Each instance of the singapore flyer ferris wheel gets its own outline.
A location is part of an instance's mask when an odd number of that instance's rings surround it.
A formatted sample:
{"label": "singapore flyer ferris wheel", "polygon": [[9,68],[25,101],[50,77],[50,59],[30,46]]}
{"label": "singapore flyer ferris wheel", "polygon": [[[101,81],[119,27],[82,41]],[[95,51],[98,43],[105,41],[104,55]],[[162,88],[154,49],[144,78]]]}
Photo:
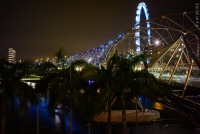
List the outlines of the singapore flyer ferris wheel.
{"label": "singapore flyer ferris wheel", "polygon": [[135,21],[136,21],[135,27],[136,29],[135,35],[136,39],[135,43],[137,46],[136,51],[141,51],[140,46],[140,37],[139,39],[140,34],[139,30],[140,28],[140,24],[139,26],[140,22],[140,18],[142,9],[144,10],[145,16],[147,23],[146,21],[147,30],[147,34],[148,42],[149,46],[151,44],[150,35],[150,22],[148,22],[149,18],[148,10],[146,4],[143,2],[139,3],[139,4],[137,8]]}

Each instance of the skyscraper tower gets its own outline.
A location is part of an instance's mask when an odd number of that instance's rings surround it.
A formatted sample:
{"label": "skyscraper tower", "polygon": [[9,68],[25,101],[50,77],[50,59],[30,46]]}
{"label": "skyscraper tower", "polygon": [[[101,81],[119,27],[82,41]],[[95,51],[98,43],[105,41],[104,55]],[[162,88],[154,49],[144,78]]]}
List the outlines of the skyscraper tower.
{"label": "skyscraper tower", "polygon": [[9,48],[8,53],[8,62],[12,63],[16,63],[16,50],[15,52],[14,48]]}

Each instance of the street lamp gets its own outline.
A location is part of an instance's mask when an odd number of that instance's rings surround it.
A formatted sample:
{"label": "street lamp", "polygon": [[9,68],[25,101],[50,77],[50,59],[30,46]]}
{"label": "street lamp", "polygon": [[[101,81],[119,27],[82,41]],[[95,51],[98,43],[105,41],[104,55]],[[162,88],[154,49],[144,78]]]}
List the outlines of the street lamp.
{"label": "street lamp", "polygon": [[155,46],[157,46],[161,43],[160,42],[159,40],[155,40],[154,42]]}
{"label": "street lamp", "polygon": [[102,92],[100,90],[102,89],[98,88],[97,90],[97,94],[98,93]]}

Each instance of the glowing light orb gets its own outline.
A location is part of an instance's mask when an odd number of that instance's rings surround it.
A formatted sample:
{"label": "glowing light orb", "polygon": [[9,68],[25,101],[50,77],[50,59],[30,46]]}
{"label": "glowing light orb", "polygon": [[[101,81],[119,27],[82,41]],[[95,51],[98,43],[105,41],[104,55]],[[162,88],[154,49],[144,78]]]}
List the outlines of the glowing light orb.
{"label": "glowing light orb", "polygon": [[154,43],[157,47],[160,43],[160,41],[159,40],[155,40]]}

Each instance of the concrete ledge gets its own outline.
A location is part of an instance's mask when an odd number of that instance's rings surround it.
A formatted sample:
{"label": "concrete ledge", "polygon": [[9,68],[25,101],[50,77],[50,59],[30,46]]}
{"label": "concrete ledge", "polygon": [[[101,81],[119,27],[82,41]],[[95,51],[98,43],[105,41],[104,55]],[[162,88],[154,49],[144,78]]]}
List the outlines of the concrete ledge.
{"label": "concrete ledge", "polygon": [[[145,112],[141,112],[140,110],[137,110],[138,122],[148,122],[152,120],[154,120],[160,118],[160,114],[159,112],[154,110],[150,110],[146,109]],[[122,121],[122,111],[120,110],[112,110],[111,113],[111,122],[116,122],[121,123]],[[136,110],[126,110],[126,121],[129,122],[136,122]],[[107,112],[103,113],[97,116],[93,119],[93,121],[102,122],[107,122]]]}

